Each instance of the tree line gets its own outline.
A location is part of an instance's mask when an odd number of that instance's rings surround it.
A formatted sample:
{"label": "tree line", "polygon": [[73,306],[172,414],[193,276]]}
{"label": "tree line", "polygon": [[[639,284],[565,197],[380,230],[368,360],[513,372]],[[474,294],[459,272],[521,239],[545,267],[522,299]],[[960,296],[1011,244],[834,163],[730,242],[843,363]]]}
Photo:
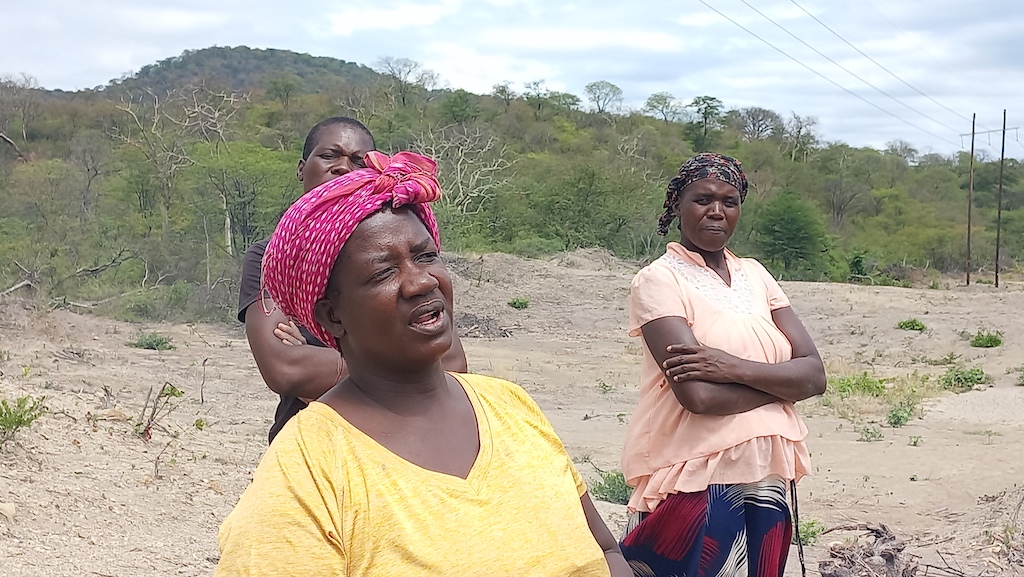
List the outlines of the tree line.
{"label": "tree line", "polygon": [[[582,96],[548,89],[544,81],[496,84],[488,95],[450,89],[439,75],[410,59],[388,57],[369,67],[280,51],[256,51],[242,47],[193,50],[96,89],[75,92],[45,91],[28,75],[0,79],[0,293],[30,292],[59,306],[75,306],[134,319],[227,318],[234,304],[240,256],[249,244],[270,234],[283,211],[301,192],[294,175],[306,130],[325,116],[350,115],[369,125],[381,150],[416,149],[438,159],[445,195],[437,208],[447,250],[466,252],[502,251],[533,257],[580,247],[601,247],[639,262],[660,255],[666,241],[654,233],[667,183],[683,160],[698,151],[720,151],[740,158],[752,184],[732,249],[760,258],[782,278],[904,284],[931,274],[963,272],[969,155],[922,154],[896,135],[884,150],[853,147],[820,135],[815,118],[754,107],[730,109],[715,96],[653,93],[639,110],[625,106],[621,88],[603,79],[586,84]],[[983,271],[992,266],[999,159],[976,157],[972,262]],[[1024,261],[1024,167],[1010,159],[1005,167],[1002,229],[1004,267]]]}

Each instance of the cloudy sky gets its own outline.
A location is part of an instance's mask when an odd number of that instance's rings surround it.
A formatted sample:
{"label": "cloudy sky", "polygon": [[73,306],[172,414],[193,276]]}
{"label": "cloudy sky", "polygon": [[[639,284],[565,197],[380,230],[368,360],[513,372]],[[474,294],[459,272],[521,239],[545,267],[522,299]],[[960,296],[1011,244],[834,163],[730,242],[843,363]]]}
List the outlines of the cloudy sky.
{"label": "cloudy sky", "polygon": [[[906,139],[923,152],[951,153],[969,147],[970,113],[977,112],[979,131],[1000,128],[1003,108],[1008,108],[1008,127],[1024,126],[1024,2],[1017,0],[634,0],[630,2],[549,0],[389,0],[370,2],[287,3],[280,0],[136,0],[130,3],[119,0],[0,0],[5,20],[22,24],[5,27],[5,48],[0,53],[0,75],[28,72],[47,88],[75,89],[93,87],[185,50],[215,45],[286,49],[372,65],[383,56],[408,57],[439,73],[449,86],[482,93],[503,80],[518,86],[540,79],[550,89],[582,94],[587,82],[605,79],[623,88],[628,105],[639,108],[650,94],[666,90],[685,102],[697,95],[715,95],[729,107],[759,106],[818,118],[823,138],[879,148],[891,139]],[[1007,155],[1024,158],[1024,135],[1008,133]],[[983,135],[978,140],[981,151],[998,158],[998,135]]]}

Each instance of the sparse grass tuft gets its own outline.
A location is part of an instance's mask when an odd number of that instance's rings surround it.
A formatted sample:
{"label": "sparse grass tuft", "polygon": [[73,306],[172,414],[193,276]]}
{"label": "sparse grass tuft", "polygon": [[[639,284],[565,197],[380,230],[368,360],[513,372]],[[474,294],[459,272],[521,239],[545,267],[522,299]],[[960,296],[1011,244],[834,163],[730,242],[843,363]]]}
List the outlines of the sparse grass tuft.
{"label": "sparse grass tuft", "polygon": [[128,342],[126,346],[136,348],[161,351],[174,349],[175,347],[171,342],[171,338],[152,331],[151,333],[143,333],[139,335],[133,340]]}
{"label": "sparse grass tuft", "polygon": [[45,414],[48,410],[44,403],[45,397],[34,398],[27,395],[16,399],[13,404],[4,399],[0,401],[0,449],[21,429],[30,427],[36,420]]}
{"label": "sparse grass tuft", "polygon": [[909,437],[908,445],[914,447],[919,447],[922,442],[922,435],[913,435]]}
{"label": "sparse grass tuft", "polygon": [[904,419],[921,418],[923,414],[922,403],[927,398],[939,395],[941,391],[939,384],[928,375],[923,375],[914,373],[897,377],[878,377],[865,373],[842,375],[831,377],[826,392],[819,402],[820,406],[825,407],[833,414],[841,418],[854,422],[863,421],[866,417],[898,423]]}
{"label": "sparse grass tuft", "polygon": [[1018,374],[1016,384],[1018,386],[1024,386],[1024,365],[1023,365],[1017,369]]}
{"label": "sparse grass tuft", "polygon": [[913,331],[922,332],[926,330],[926,327],[923,322],[915,318],[911,318],[900,321],[897,325],[897,328],[908,331]]}
{"label": "sparse grass tuft", "polygon": [[939,382],[942,388],[948,390],[956,392],[965,392],[973,389],[977,386],[990,381],[990,377],[979,367],[966,368],[958,365],[949,368],[944,374],[939,377]]}
{"label": "sparse grass tuft", "polygon": [[529,300],[525,298],[521,297],[515,297],[510,299],[507,304],[511,307],[517,310],[522,310],[528,308],[529,304]]}
{"label": "sparse grass tuft", "polygon": [[881,379],[870,376],[866,371],[855,375],[846,375],[830,378],[827,390],[842,397],[847,397],[861,395],[876,397],[881,396],[886,390],[885,382]]}
{"label": "sparse grass tuft", "polygon": [[859,436],[857,440],[863,442],[876,442],[884,440],[884,435],[880,428],[874,425],[866,425],[858,430]]}
{"label": "sparse grass tuft", "polygon": [[623,475],[619,469],[605,472],[599,471],[600,477],[598,481],[591,484],[590,491],[594,498],[603,501],[624,505],[628,503],[633,489],[627,485]]}
{"label": "sparse grass tuft", "polygon": [[980,330],[970,338],[970,343],[972,347],[981,348],[992,348],[1001,346],[1003,343],[1002,333],[998,331],[988,331]]}

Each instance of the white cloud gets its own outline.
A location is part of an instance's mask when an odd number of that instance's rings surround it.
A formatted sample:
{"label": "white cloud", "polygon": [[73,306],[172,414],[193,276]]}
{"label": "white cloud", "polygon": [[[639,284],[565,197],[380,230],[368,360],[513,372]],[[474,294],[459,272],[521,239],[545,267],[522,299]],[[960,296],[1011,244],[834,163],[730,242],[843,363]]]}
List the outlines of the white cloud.
{"label": "white cloud", "polygon": [[355,32],[382,30],[393,31],[416,27],[425,27],[434,25],[443,18],[456,12],[463,0],[442,0],[439,2],[431,3],[399,1],[388,5],[354,4],[327,15],[332,32],[337,35],[348,36]]}

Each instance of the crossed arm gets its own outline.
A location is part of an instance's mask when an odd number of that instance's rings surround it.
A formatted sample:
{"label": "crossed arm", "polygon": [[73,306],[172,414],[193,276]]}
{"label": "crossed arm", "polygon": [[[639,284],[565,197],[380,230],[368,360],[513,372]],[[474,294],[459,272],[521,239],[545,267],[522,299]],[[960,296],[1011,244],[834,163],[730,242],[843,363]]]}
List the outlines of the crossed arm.
{"label": "crossed arm", "polygon": [[696,414],[725,415],[741,413],[780,400],[795,402],[824,393],[826,381],[823,363],[811,337],[791,307],[783,307],[772,312],[773,321],[790,342],[794,351],[790,361],[774,364],[745,360],[720,350],[700,345],[683,317],[664,317],[650,321],[641,327],[643,337],[654,358],[662,369],[677,399],[684,408]]}

